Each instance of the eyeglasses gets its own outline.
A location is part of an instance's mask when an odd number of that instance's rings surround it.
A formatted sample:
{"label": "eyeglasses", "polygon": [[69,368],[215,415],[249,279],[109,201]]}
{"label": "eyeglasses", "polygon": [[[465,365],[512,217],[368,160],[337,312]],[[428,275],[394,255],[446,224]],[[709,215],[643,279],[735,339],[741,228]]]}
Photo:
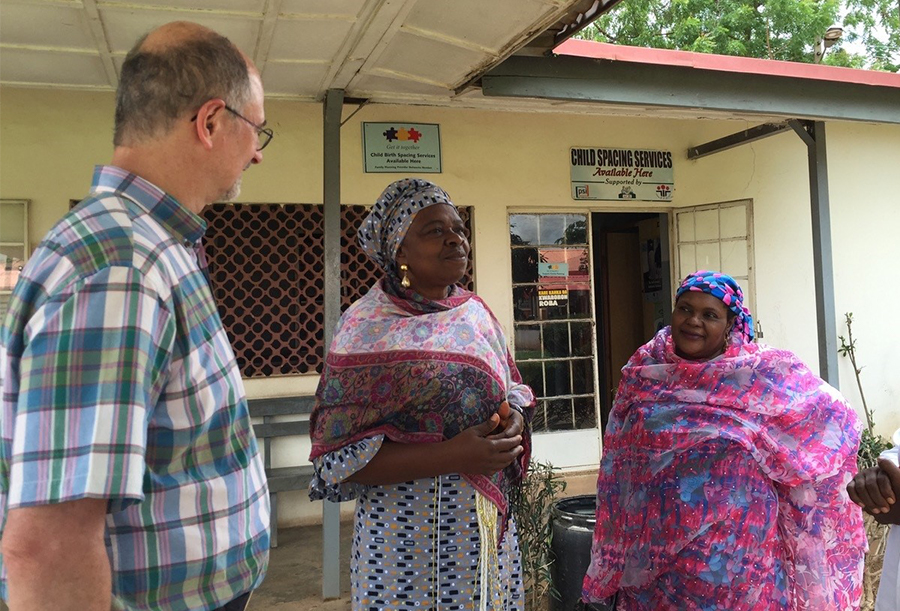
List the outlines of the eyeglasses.
{"label": "eyeglasses", "polygon": [[263,150],[271,141],[274,135],[273,129],[260,126],[252,122],[237,111],[226,105],[225,109],[254,127],[257,132],[258,142],[257,151]]}
{"label": "eyeglasses", "polygon": [[[254,123],[237,111],[226,105],[224,108],[228,111],[249,124],[256,130],[258,142],[256,150],[259,151],[263,150],[271,141],[274,136],[274,131],[270,128],[265,128]],[[198,115],[194,115],[191,119],[192,122],[197,119]]]}

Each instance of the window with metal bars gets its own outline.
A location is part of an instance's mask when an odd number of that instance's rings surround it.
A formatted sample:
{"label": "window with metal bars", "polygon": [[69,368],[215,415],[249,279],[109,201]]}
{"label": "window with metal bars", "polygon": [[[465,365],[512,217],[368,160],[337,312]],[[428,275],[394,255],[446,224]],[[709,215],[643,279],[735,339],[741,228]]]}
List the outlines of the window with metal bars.
{"label": "window with metal bars", "polygon": [[509,218],[512,260],[515,360],[525,383],[533,388],[538,403],[532,429],[537,432],[595,428],[596,424],[594,357],[595,353],[594,318],[591,295],[591,262],[588,241],[587,214],[512,214]]}
{"label": "window with metal bars", "polygon": [[[206,208],[203,214],[209,226],[204,240],[213,293],[243,376],[253,377],[321,373],[323,360],[324,276],[323,210],[321,205],[299,204],[216,204]],[[381,277],[381,270],[367,258],[356,243],[356,229],[369,211],[365,206],[341,206],[341,311],[364,294]],[[472,254],[461,285],[474,291]],[[472,234],[471,208],[458,208],[468,235]]]}

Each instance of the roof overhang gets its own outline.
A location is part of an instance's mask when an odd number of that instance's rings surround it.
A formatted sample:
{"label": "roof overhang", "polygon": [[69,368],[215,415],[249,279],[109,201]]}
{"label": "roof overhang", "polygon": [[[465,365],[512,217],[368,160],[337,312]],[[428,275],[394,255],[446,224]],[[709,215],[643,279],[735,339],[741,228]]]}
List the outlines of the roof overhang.
{"label": "roof overhang", "polygon": [[751,71],[748,63],[743,66],[687,63],[679,52],[649,50],[655,54],[655,60],[609,59],[564,56],[542,57],[511,57],[485,74],[481,81],[484,96],[658,108],[665,114],[677,109],[692,111],[698,114],[731,114],[746,117],[758,116],[762,119],[783,118],[859,121],[900,124],[900,75],[881,73],[872,76],[854,74],[866,71],[820,67],[845,77],[830,78],[832,73],[807,74],[786,72],[782,62],[755,60]]}

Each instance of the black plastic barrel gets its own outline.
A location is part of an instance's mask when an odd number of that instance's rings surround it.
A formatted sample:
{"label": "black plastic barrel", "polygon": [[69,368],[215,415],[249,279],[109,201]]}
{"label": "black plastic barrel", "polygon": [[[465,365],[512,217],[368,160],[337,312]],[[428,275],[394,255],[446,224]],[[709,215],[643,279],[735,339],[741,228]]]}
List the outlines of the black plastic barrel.
{"label": "black plastic barrel", "polygon": [[551,509],[552,530],[551,551],[554,557],[551,566],[551,578],[559,597],[551,596],[551,611],[575,611],[583,608],[580,602],[583,579],[589,566],[592,540],[595,522],[596,499],[594,495],[581,495],[562,499],[556,502]]}

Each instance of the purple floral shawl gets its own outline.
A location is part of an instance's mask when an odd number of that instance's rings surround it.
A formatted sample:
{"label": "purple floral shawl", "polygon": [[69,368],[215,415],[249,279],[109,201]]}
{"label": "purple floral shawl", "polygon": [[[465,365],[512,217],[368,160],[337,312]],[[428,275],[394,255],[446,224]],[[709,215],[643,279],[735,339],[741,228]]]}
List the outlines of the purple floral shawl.
{"label": "purple floral shawl", "polygon": [[[465,429],[488,419],[505,399],[521,410],[530,424],[534,399],[531,389],[524,385],[508,350],[502,329],[480,297],[457,286],[446,300],[432,301],[382,280],[345,312],[339,323],[316,394],[317,402],[311,418],[312,459],[372,435],[383,434],[390,440],[403,443],[431,443],[450,439]],[[491,477],[473,474],[461,475],[497,507],[505,525],[509,488],[523,476],[530,454],[530,434],[524,434],[526,450],[515,464]]]}

